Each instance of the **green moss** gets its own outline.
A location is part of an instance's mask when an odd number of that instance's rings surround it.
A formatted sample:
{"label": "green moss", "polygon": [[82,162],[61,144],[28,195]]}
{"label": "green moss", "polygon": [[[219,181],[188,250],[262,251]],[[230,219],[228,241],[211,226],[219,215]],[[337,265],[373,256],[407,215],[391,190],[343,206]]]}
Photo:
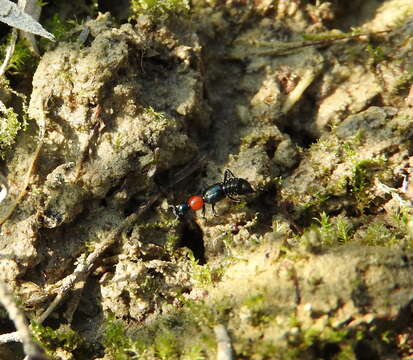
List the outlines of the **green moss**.
{"label": "green moss", "polygon": [[165,248],[168,253],[172,256],[172,255],[174,252],[179,241],[179,237],[174,234],[168,233],[166,239]]}
{"label": "green moss", "polygon": [[156,354],[158,355],[160,359],[164,360],[173,359],[178,359],[180,351],[178,342],[176,340],[176,334],[171,330],[167,329],[163,329],[163,331],[158,334],[155,339],[154,344],[156,350]]}
{"label": "green moss", "polygon": [[270,142],[275,144],[273,145],[276,146],[279,144],[279,140],[278,140],[272,135],[271,134],[267,135],[262,134],[262,133],[253,132],[246,135],[241,139],[240,149],[243,150],[251,148],[255,146],[263,146]]}
{"label": "green moss", "polygon": [[[286,351],[285,347],[276,346],[273,341],[269,340],[261,340],[257,342],[252,342],[251,339],[245,338],[243,339],[238,339],[236,344],[234,344],[235,350],[237,355],[236,359],[245,359],[260,360],[269,359],[273,360],[286,359],[285,356]],[[296,359],[300,359],[299,355]]]}
{"label": "green moss", "polygon": [[132,0],[130,5],[133,16],[131,17],[137,18],[141,14],[148,15],[154,19],[165,19],[172,14],[185,14],[189,12],[190,6],[188,0]]}
{"label": "green moss", "polygon": [[317,33],[312,34],[310,33],[306,33],[301,35],[304,40],[312,42],[317,41],[327,41],[325,42],[337,40],[346,39],[350,37],[358,36],[362,33],[361,29],[353,28],[351,33],[340,33],[336,31]]}
{"label": "green moss", "polygon": [[156,244],[164,246],[166,252],[171,256],[173,255],[176,248],[176,244],[178,243],[179,239],[176,234],[176,229],[177,221],[174,219],[161,217],[160,221],[153,222],[149,222],[136,226],[134,230],[139,236],[142,241],[153,242],[153,239],[156,239]]}
{"label": "green moss", "polygon": [[[27,73],[33,74],[38,63],[39,59],[35,57],[33,53],[29,48],[25,40],[24,39],[20,39],[16,42],[14,51],[12,56],[6,69],[7,72],[14,75]],[[9,44],[9,37],[6,42],[0,46],[0,54],[2,58],[4,58],[6,50]]]}
{"label": "green moss", "polygon": [[386,60],[387,56],[383,47],[378,45],[376,46],[370,43],[366,46],[366,50],[370,56],[370,65],[375,66],[381,62]]}
{"label": "green moss", "polygon": [[391,344],[395,343],[396,337],[395,339],[396,335],[395,332],[392,330],[384,330],[380,335],[381,341],[382,341],[386,344]]}
{"label": "green moss", "polygon": [[396,93],[400,93],[402,92],[410,89],[411,84],[413,77],[413,70],[411,66],[407,65],[405,71],[403,71],[401,75],[397,77],[396,82],[394,86],[395,90]]}
{"label": "green moss", "polygon": [[191,263],[192,273],[192,277],[198,287],[207,287],[219,281],[222,277],[224,273],[225,269],[223,263],[220,267],[213,268],[208,264],[203,265],[199,265],[198,260],[194,256],[192,252],[188,252],[188,256]]}
{"label": "green moss", "polygon": [[303,210],[313,208],[320,208],[331,196],[332,195],[327,193],[323,190],[318,190],[311,195],[311,199],[306,202],[301,204],[300,206],[301,206]]}
{"label": "green moss", "polygon": [[349,180],[350,190],[354,197],[357,203],[357,207],[360,212],[363,213],[365,208],[369,205],[370,199],[368,189],[372,184],[378,170],[382,168],[384,160],[378,159],[379,160],[363,159],[361,160],[355,160],[353,167],[352,176]]}
{"label": "green moss", "polygon": [[[316,143],[312,144],[307,153],[308,165],[314,177],[313,181],[307,185],[306,192],[301,194],[295,194],[294,190],[282,188],[282,195],[286,201],[293,202],[296,206],[296,212],[307,218],[313,217],[322,211],[328,208],[334,202],[329,199],[346,196],[349,188],[354,197],[355,204],[361,213],[369,204],[371,195],[369,191],[375,176],[381,176],[384,172],[384,168],[385,161],[383,158],[363,159],[359,157],[360,146],[363,142],[364,135],[364,131],[358,131],[355,135],[343,142],[334,136],[322,137]],[[346,240],[344,236],[342,240]]]}
{"label": "green moss", "polygon": [[286,356],[282,359],[293,359],[300,358],[300,354],[307,353],[309,359],[315,359],[320,357],[316,354],[323,354],[327,348],[331,349],[335,349],[334,357],[328,357],[332,359],[356,359],[355,355],[352,349],[352,340],[351,335],[347,330],[339,329],[334,329],[328,326],[321,330],[312,328],[303,329],[296,327],[300,329],[294,336],[289,337],[289,345],[286,351]]}
{"label": "green moss", "polygon": [[[251,339],[245,339],[241,338],[237,339],[234,345],[237,355],[249,359],[279,359],[285,360],[308,359],[356,359],[353,345],[355,341],[353,334],[345,329],[333,329],[330,325],[321,330],[309,327],[304,330],[296,320],[292,320],[290,330],[285,338],[287,342],[286,346],[281,345],[277,345],[275,341],[267,340],[251,341]],[[335,353],[329,353],[333,348]],[[329,356],[323,356],[327,351]]]}
{"label": "green moss", "polygon": [[227,249],[231,249],[231,248],[234,244],[234,236],[229,232],[227,232],[223,234],[221,238],[220,238],[225,245]]}
{"label": "green moss", "polygon": [[319,218],[314,218],[315,221],[319,223],[320,229],[321,230],[325,233],[331,232],[332,225],[330,221],[329,216],[324,212],[322,212]]}
{"label": "green moss", "polygon": [[165,115],[163,113],[157,112],[150,106],[148,107],[143,109],[143,114],[145,117],[149,117],[151,120],[160,121],[164,122],[166,119]]}
{"label": "green moss", "polygon": [[212,319],[216,319],[212,309],[207,306],[202,302],[187,301],[183,303],[183,308],[160,316],[156,319],[141,326],[134,328],[128,327],[128,332],[124,323],[115,319],[112,314],[105,323],[104,338],[105,352],[111,356],[116,360],[137,359],[176,359],[199,360],[210,357],[205,355],[213,352],[216,346],[213,335],[212,327],[214,323]]}
{"label": "green moss", "polygon": [[248,307],[253,309],[261,306],[264,300],[264,295],[262,294],[257,294],[249,297],[244,301],[244,306]]}
{"label": "green moss", "polygon": [[352,161],[357,158],[359,149],[362,144],[365,137],[365,132],[361,129],[356,132],[356,134],[345,140],[341,145],[340,151],[341,150],[343,154],[343,161]]}
{"label": "green moss", "polygon": [[204,352],[202,346],[198,344],[195,344],[187,350],[184,350],[183,353],[182,359],[185,360],[206,360],[207,358],[204,354]]}
{"label": "green moss", "polygon": [[[352,239],[353,231],[353,227],[349,219],[342,215],[331,218],[323,211],[318,218],[314,218],[316,224],[312,225],[304,234],[302,238],[304,243],[310,239],[309,233],[314,232],[317,234],[317,238],[323,247],[330,247],[340,245],[348,242]],[[309,244],[313,246],[315,244]]]}
{"label": "green moss", "polygon": [[235,211],[242,211],[246,209],[247,207],[247,202],[243,200],[240,201],[232,205],[232,207],[234,210]]}
{"label": "green moss", "polygon": [[338,216],[336,219],[335,225],[336,229],[337,237],[339,243],[345,243],[349,241],[351,237],[352,227],[350,222],[346,218],[342,216]]}
{"label": "green moss", "polygon": [[366,231],[364,236],[362,237],[361,242],[366,245],[375,246],[380,245],[384,245],[395,242],[395,238],[394,234],[383,222],[379,221],[375,221],[369,225]]}
{"label": "green moss", "polygon": [[8,108],[5,113],[2,113],[0,120],[0,158],[4,159],[5,155],[5,151],[13,145],[18,132],[21,129],[25,126],[26,122],[20,122],[17,115],[12,108]]}
{"label": "green moss", "polygon": [[382,246],[391,247],[395,246],[398,247],[403,244],[403,246],[410,247],[411,245],[409,240],[408,229],[406,224],[407,218],[402,212],[401,214],[389,216],[385,216],[374,220],[370,223],[363,226],[358,230],[355,236],[355,240],[363,245],[372,246]]}
{"label": "green moss", "polygon": [[[72,31],[75,27],[81,25],[74,20],[62,20],[60,16],[56,13],[49,19],[45,22],[45,26],[48,30],[50,32],[54,35],[57,42],[62,41],[77,41],[77,35],[74,35]],[[49,45],[48,43],[44,43],[45,44]],[[43,42],[41,40],[41,45]]]}
{"label": "green moss", "polygon": [[271,307],[263,293],[259,293],[251,296],[244,300],[243,306],[248,310],[249,314],[249,321],[252,326],[264,326],[272,321],[275,317],[274,309]]}
{"label": "green moss", "polygon": [[220,312],[212,307],[206,305],[204,301],[196,301],[188,299],[182,299],[182,303],[184,307],[184,312],[189,315],[190,313],[194,323],[200,326],[204,326],[212,328],[216,324],[221,317]]}
{"label": "green moss", "polygon": [[58,349],[62,349],[69,352],[72,352],[77,349],[83,344],[83,340],[79,334],[67,326],[63,325],[59,328],[55,330],[49,327],[40,325],[36,323],[32,323],[33,334],[35,338],[46,350],[49,355],[53,356]]}
{"label": "green moss", "polygon": [[124,360],[129,359],[126,349],[130,348],[131,340],[126,336],[124,326],[122,322],[115,319],[113,315],[110,315],[105,323],[105,327],[103,343],[106,349],[106,352],[113,356],[115,360]]}
{"label": "green moss", "polygon": [[119,153],[123,148],[125,145],[126,139],[123,134],[119,133],[117,133],[113,136],[112,140],[112,144],[115,151],[115,152]]}

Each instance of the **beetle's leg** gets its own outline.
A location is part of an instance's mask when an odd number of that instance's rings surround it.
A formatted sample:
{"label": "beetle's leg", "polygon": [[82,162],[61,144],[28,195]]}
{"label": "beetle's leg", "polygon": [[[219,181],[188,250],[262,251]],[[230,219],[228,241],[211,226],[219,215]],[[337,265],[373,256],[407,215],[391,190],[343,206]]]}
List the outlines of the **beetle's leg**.
{"label": "beetle's leg", "polygon": [[216,216],[217,216],[217,214],[214,207],[214,203],[211,204],[213,215]]}
{"label": "beetle's leg", "polygon": [[206,218],[205,213],[206,213],[205,208],[205,204],[203,204],[202,211],[202,218],[206,219],[204,218]]}
{"label": "beetle's leg", "polygon": [[231,196],[232,195],[227,195],[228,198],[235,202],[240,202],[242,201],[238,199]]}
{"label": "beetle's leg", "polygon": [[171,209],[171,210],[173,213],[176,219],[176,220],[180,219],[180,218],[177,212],[176,206],[171,205],[167,208]]}
{"label": "beetle's leg", "polygon": [[226,183],[228,176],[229,169],[226,169],[224,173],[224,178],[223,183]]}
{"label": "beetle's leg", "polygon": [[409,180],[407,175],[405,173],[403,176],[402,174],[403,180],[402,185],[400,190],[402,193],[406,193],[408,189],[409,185]]}
{"label": "beetle's leg", "polygon": [[224,178],[223,183],[225,184],[226,182],[230,177],[235,178],[234,174],[228,169],[226,169],[224,173]]}

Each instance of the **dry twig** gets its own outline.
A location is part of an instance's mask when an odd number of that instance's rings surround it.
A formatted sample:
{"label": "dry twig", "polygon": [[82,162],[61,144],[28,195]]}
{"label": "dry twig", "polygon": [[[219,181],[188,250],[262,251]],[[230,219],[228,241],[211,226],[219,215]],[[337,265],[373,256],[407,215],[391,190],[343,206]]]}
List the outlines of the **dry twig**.
{"label": "dry twig", "polygon": [[0,203],[4,201],[8,194],[8,189],[7,180],[0,172]]}
{"label": "dry twig", "polygon": [[17,39],[17,30],[13,28],[12,32],[9,45],[7,46],[5,57],[2,64],[0,68],[0,77],[4,75],[15,50],[15,46]]}
{"label": "dry twig", "polygon": [[232,351],[232,347],[231,343],[230,338],[226,329],[222,324],[219,324],[214,327],[214,332],[216,337],[217,345],[217,360],[232,360],[233,356]]}
{"label": "dry twig", "polygon": [[26,319],[23,313],[18,307],[15,302],[12,294],[8,290],[6,284],[0,281],[0,302],[8,312],[10,318],[14,323],[17,330],[16,332],[11,334],[5,334],[9,336],[9,341],[19,341],[23,343],[23,349],[26,355],[33,358],[44,359],[44,357],[38,346],[34,342],[32,338],[30,330]]}

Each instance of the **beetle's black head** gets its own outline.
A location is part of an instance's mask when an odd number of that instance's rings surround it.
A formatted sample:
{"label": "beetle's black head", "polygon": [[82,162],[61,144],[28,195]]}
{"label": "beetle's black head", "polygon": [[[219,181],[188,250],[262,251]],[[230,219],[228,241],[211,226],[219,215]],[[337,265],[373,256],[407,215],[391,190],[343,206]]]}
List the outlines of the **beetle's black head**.
{"label": "beetle's black head", "polygon": [[170,206],[172,207],[172,210],[177,219],[182,219],[188,211],[190,208],[188,204],[185,203],[174,206]]}
{"label": "beetle's black head", "polygon": [[240,178],[239,181],[237,191],[238,194],[241,195],[252,193],[254,192],[254,190],[251,185],[247,180]]}

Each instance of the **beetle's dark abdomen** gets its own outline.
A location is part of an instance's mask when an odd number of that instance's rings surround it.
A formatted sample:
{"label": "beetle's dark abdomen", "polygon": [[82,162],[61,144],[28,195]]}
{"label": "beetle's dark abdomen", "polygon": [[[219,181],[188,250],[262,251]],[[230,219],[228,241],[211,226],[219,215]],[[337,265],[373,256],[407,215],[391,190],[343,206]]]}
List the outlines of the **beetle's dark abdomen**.
{"label": "beetle's dark abdomen", "polygon": [[250,193],[254,191],[248,181],[245,180],[241,178],[229,178],[223,185],[223,191],[225,195],[225,196],[238,195],[244,195]]}
{"label": "beetle's dark abdomen", "polygon": [[223,199],[226,195],[223,189],[223,187],[222,183],[216,183],[208,188],[204,191],[203,196],[204,202],[211,204],[213,204]]}

